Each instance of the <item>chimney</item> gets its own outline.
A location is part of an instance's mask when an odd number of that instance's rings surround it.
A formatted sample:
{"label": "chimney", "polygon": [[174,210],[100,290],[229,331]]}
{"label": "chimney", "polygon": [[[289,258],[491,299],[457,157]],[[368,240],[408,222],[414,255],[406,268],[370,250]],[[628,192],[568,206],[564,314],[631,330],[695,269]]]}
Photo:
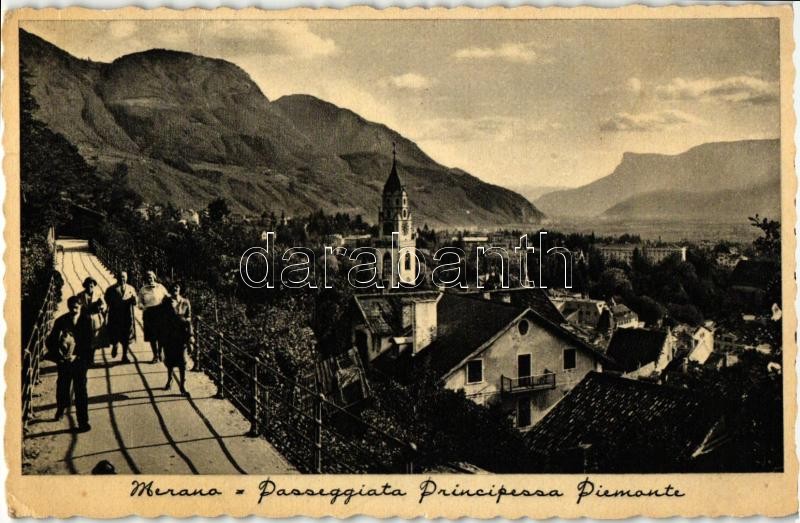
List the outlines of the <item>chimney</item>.
{"label": "chimney", "polygon": [[433,297],[430,299],[421,300],[412,302],[412,326],[413,348],[413,354],[417,353],[429,345],[436,339],[438,327],[438,320],[437,309],[438,297]]}

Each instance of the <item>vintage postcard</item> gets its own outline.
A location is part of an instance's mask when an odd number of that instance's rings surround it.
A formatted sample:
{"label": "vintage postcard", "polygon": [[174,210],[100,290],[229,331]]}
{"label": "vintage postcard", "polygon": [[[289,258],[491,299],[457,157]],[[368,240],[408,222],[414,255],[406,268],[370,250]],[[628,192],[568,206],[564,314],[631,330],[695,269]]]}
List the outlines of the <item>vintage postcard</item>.
{"label": "vintage postcard", "polygon": [[574,8],[263,10],[23,9],[9,13],[3,24],[3,102],[6,196],[6,413],[7,501],[13,516],[333,516],[597,518],[792,514],[797,511],[795,205],[792,8],[785,6]]}

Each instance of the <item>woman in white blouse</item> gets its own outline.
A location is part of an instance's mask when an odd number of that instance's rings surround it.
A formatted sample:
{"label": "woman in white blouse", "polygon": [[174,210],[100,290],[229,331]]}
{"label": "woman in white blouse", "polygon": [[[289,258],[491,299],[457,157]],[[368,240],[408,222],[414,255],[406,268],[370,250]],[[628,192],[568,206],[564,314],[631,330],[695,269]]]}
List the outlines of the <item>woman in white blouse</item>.
{"label": "woman in white blouse", "polygon": [[89,365],[94,365],[94,351],[104,343],[103,337],[100,334],[105,323],[106,305],[104,300],[102,291],[99,289],[97,281],[91,277],[87,277],[83,282],[83,286],[84,290],[77,295],[81,308],[81,314],[88,318],[91,325],[91,338],[92,360]]}
{"label": "woman in white blouse", "polygon": [[158,307],[168,294],[167,290],[162,284],[157,281],[155,273],[149,270],[146,274],[146,283],[140,288],[138,298],[138,305],[143,311],[143,329],[145,342],[149,340],[153,354],[153,359],[151,363],[158,363],[161,359],[160,355],[159,332],[159,311]]}

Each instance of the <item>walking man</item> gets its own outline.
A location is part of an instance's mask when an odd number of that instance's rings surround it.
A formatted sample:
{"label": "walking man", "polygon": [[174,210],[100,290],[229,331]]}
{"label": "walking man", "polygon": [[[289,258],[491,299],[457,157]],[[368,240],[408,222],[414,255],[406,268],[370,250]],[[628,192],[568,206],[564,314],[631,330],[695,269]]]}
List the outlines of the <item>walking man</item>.
{"label": "walking man", "polygon": [[77,358],[77,345],[83,346],[90,345],[91,333],[91,325],[81,313],[81,305],[78,296],[71,296],[67,302],[68,311],[55,320],[52,329],[45,342],[48,352],[48,359],[57,363],[56,400],[56,409],[55,420],[60,420],[71,403],[71,387],[73,380],[74,369]]}
{"label": "walking man", "polygon": [[107,331],[110,343],[112,347],[111,357],[115,358],[117,354],[117,344],[122,345],[122,363],[129,363],[128,353],[130,348],[130,342],[135,339],[135,327],[134,310],[137,300],[136,289],[127,283],[128,276],[126,271],[119,271],[116,276],[116,283],[108,288],[105,293],[105,301],[108,308]]}
{"label": "walking man", "polygon": [[76,343],[75,350],[76,358],[72,365],[72,370],[71,374],[75,398],[76,415],[78,424],[77,432],[87,432],[91,430],[88,414],[88,402],[87,379],[88,369],[93,365],[94,355],[92,328],[91,320],[88,315],[82,311],[80,322],[85,322],[86,327],[81,327],[80,331],[87,330],[89,336],[79,335],[76,339]]}

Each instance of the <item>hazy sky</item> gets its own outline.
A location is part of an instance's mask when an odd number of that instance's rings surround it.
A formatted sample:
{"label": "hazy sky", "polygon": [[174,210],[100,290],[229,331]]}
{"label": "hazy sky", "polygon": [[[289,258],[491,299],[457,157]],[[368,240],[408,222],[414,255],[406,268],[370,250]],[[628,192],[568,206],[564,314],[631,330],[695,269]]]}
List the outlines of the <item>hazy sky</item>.
{"label": "hazy sky", "polygon": [[26,22],[23,27],[79,57],[105,62],[132,52],[158,47],[180,50],[231,60],[249,73],[271,100],[291,93],[308,93],[351,109],[371,120],[384,123],[414,140],[439,163],[464,169],[487,181],[503,185],[580,185],[610,173],[625,151],[676,153],[706,141],[779,137],[779,60],[778,21],[769,19],[707,20],[413,21],[321,21],[315,22],[251,21],[208,22],[204,21]]}

